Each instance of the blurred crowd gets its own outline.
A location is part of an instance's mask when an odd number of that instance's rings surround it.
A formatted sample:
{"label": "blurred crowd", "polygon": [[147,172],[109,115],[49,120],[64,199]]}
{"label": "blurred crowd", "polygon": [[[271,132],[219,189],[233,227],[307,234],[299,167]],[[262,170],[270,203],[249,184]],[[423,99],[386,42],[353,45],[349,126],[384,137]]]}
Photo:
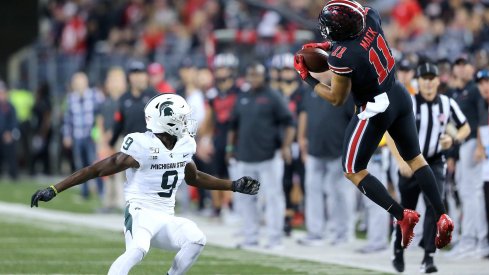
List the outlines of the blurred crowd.
{"label": "blurred crowd", "polygon": [[[324,1],[318,0],[270,0],[264,1],[242,0],[191,0],[183,1],[161,0],[45,0],[41,6],[39,49],[56,49],[57,74],[58,90],[69,82],[70,76],[79,69],[87,70],[94,84],[101,84],[108,68],[113,65],[124,66],[127,60],[136,59],[148,62],[156,61],[165,64],[170,84],[178,84],[178,68],[185,57],[191,56],[198,66],[208,66],[216,52],[231,51],[241,57],[254,57],[264,61],[276,51],[297,50],[301,43],[297,30],[311,31],[313,36],[306,39],[320,38],[316,28],[316,19]],[[384,30],[391,46],[398,50],[398,57],[403,53],[414,53],[439,59],[446,58],[451,61],[462,52],[474,53],[477,68],[488,65],[489,1],[481,0],[420,1],[414,0],[374,0],[361,2],[379,10],[383,18]],[[240,65],[242,70],[247,64],[246,58]],[[216,31],[237,31],[231,34]]]}
{"label": "blurred crowd", "polygon": [[[176,93],[186,98],[193,110],[192,116],[198,123],[196,164],[201,170],[220,177],[235,179],[243,175],[257,176],[263,183],[259,199],[245,197],[234,200],[229,192],[207,192],[182,185],[177,204],[181,212],[195,210],[231,223],[241,216],[246,237],[241,246],[258,246],[259,225],[265,222],[269,249],[280,247],[282,237],[305,225],[308,237],[298,240],[302,245],[320,245],[327,241],[332,245],[345,244],[355,238],[355,231],[366,231],[372,241],[358,252],[366,253],[387,249],[391,222],[387,212],[370,212],[373,206],[364,201],[352,185],[344,181],[339,160],[343,130],[353,113],[352,101],[339,110],[319,99],[298,77],[293,67],[293,53],[300,45],[301,39],[281,39],[280,34],[306,29],[317,35],[315,21],[324,1],[297,0],[240,1],[194,0],[182,1],[160,0],[99,1],[91,0],[43,1],[39,45],[56,50],[70,65],[60,73],[61,86],[45,81],[35,93],[0,83],[0,129],[2,164],[12,179],[16,179],[21,171],[31,174],[65,174],[109,155],[119,149],[122,137],[127,133],[145,131],[143,107],[151,97],[159,93]],[[367,3],[381,11],[386,36],[396,52],[398,78],[414,94],[418,89],[415,74],[416,65],[428,59],[436,63],[440,70],[440,92],[460,100],[468,90],[477,94],[476,101],[487,109],[489,74],[483,70],[489,68],[489,2],[473,0],[429,1],[403,0],[376,0]],[[457,153],[452,151],[449,156],[445,199],[458,228],[468,210],[465,186],[456,175],[464,173],[457,164]],[[123,205],[121,175],[85,184],[81,192],[82,197],[99,196],[104,202],[103,212],[120,211]],[[487,229],[471,233],[465,228],[454,235],[454,241],[461,243],[454,256],[489,256]],[[396,193],[397,169],[382,143],[368,168]],[[489,168],[482,177],[475,179],[479,184],[476,191],[481,213],[489,213]],[[240,37],[221,45],[214,34],[217,29],[252,30],[251,38]],[[488,165],[486,146],[485,152],[478,151],[473,162]],[[120,59],[103,59],[105,70],[93,72],[101,54]],[[471,128],[476,132],[479,124],[489,120],[481,115]],[[55,95],[63,99],[61,106],[54,106]],[[326,73],[317,76],[325,81],[330,77]],[[379,228],[374,236],[369,223]],[[236,50],[235,43],[247,45]]]}

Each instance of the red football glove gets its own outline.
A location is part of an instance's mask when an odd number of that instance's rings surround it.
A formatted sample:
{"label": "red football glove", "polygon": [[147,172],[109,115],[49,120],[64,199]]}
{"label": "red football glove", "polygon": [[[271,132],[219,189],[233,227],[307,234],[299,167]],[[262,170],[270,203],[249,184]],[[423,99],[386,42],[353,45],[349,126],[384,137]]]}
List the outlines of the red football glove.
{"label": "red football glove", "polygon": [[302,48],[302,49],[311,48],[319,48],[325,50],[323,51],[328,51],[331,47],[331,42],[327,41],[320,43],[308,43],[303,45]]}
{"label": "red football glove", "polygon": [[294,62],[294,67],[298,73],[299,73],[302,80],[304,80],[308,77],[309,73],[309,72],[304,62],[304,57],[301,55],[295,55]]}

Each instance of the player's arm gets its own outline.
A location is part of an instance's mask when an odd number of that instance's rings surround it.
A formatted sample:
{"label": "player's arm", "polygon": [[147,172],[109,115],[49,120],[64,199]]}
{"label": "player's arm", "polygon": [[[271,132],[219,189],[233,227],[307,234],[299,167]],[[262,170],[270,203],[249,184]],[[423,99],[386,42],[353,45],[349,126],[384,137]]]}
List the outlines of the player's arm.
{"label": "player's arm", "polygon": [[59,193],[67,189],[85,182],[94,178],[112,175],[130,168],[139,168],[139,163],[132,157],[122,152],[118,152],[107,158],[77,171],[62,181],[55,185],[42,190],[39,190],[32,195],[31,202],[31,207],[38,206],[38,202],[39,200],[47,202],[53,198]]}
{"label": "player's arm", "polygon": [[295,58],[294,66],[297,71],[300,75],[303,80],[312,87],[317,94],[322,98],[330,102],[332,105],[337,106],[343,105],[346,101],[350,92],[352,84],[350,77],[334,74],[331,80],[331,86],[322,83],[310,75],[310,74],[304,62],[304,58],[300,55],[296,55]]}
{"label": "player's arm", "polygon": [[351,80],[349,77],[343,76],[337,74],[333,74],[331,81],[331,86],[318,82],[314,87],[314,91],[322,98],[328,101],[335,106],[339,106],[343,105],[346,101],[350,92],[351,88]]}
{"label": "player's arm", "polygon": [[185,168],[185,182],[189,185],[210,190],[226,190],[248,194],[254,195],[258,193],[260,183],[256,180],[250,177],[243,177],[235,181],[221,179],[217,178],[205,173],[198,170],[194,162],[192,161],[187,164]]}

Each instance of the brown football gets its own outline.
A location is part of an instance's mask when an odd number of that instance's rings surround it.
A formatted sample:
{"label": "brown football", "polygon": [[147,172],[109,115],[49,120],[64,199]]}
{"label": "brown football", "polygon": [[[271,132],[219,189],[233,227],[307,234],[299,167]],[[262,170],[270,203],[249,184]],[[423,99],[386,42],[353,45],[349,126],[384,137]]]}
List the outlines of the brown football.
{"label": "brown football", "polygon": [[304,61],[306,66],[310,72],[320,73],[323,72],[327,71],[329,69],[328,62],[328,53],[325,51],[319,48],[307,48],[299,50],[296,54],[297,55],[301,55],[304,57]]}

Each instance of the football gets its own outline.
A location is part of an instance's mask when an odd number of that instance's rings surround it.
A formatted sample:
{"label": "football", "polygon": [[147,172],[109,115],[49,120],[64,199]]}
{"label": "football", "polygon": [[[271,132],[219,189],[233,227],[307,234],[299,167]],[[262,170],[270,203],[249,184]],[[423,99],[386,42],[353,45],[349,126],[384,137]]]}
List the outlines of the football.
{"label": "football", "polygon": [[301,55],[304,57],[304,61],[306,66],[310,72],[319,73],[327,71],[329,67],[328,64],[328,53],[325,51],[319,48],[304,48],[306,49],[302,49],[295,54],[297,55]]}

